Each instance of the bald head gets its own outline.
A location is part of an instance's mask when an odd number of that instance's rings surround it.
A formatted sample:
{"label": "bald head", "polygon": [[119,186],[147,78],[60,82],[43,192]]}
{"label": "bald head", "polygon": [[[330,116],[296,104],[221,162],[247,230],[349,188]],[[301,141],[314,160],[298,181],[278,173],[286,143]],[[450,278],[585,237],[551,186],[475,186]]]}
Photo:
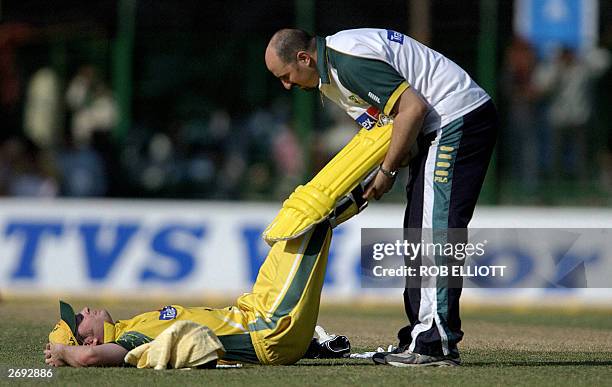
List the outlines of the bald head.
{"label": "bald head", "polygon": [[306,51],[311,52],[314,48],[314,37],[302,30],[298,29],[281,29],[274,34],[270,40],[268,47],[270,49],[286,64],[294,62],[296,59],[296,54],[300,51]]}
{"label": "bald head", "polygon": [[265,56],[266,66],[276,77],[280,79],[284,87],[288,89],[295,86],[308,90],[316,88],[319,80],[316,64],[317,57],[316,48],[316,42],[315,38],[306,32],[298,29],[283,29],[276,32],[272,37],[266,49]]}

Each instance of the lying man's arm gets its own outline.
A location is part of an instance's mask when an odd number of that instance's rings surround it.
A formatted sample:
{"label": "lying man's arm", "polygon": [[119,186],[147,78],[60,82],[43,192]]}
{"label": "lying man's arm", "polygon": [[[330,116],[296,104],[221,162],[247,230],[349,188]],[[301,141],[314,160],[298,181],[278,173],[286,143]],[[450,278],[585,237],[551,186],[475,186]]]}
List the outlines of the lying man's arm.
{"label": "lying man's arm", "polygon": [[119,345],[114,343],[109,343],[92,346],[69,346],[61,344],[54,344],[48,343],[44,352],[45,356],[45,363],[56,367],[63,366],[81,367],[98,366],[119,366],[123,364],[124,358],[128,351]]}

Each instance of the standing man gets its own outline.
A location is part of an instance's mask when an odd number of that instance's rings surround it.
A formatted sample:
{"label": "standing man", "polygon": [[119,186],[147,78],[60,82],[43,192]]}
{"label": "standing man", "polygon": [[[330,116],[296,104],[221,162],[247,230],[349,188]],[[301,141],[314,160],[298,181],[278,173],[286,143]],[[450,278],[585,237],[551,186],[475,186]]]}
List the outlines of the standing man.
{"label": "standing man", "polygon": [[[282,83],[287,90],[295,86],[305,90],[319,89],[323,94],[344,109],[359,125],[367,129],[393,120],[393,127],[389,149],[379,171],[364,193],[364,197],[378,199],[392,187],[399,169],[417,145],[419,151],[410,162],[410,176],[407,186],[407,204],[403,228],[427,230],[437,238],[447,233],[430,232],[452,228],[466,229],[471,219],[493,150],[497,131],[497,112],[487,93],[477,85],[463,69],[441,54],[398,32],[381,29],[365,29],[347,30],[325,38],[314,37],[298,29],[282,29],[272,36],[265,53],[266,66]],[[399,349],[395,352],[374,357],[375,362],[397,366],[440,365],[460,365],[460,359],[457,344],[463,336],[459,314],[460,283],[453,288],[441,282],[425,285],[409,280],[404,291],[404,305],[410,324],[399,331]],[[444,261],[436,257],[436,264],[448,264]]]}

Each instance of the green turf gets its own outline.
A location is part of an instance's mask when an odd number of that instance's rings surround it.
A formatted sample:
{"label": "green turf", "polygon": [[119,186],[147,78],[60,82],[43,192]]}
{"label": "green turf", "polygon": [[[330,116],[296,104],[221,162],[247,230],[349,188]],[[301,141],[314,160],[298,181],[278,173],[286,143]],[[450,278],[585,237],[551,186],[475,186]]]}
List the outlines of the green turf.
{"label": "green turf", "polygon": [[[145,385],[149,386],[214,385],[224,386],[233,385],[264,386],[271,385],[438,385],[468,386],[515,385],[559,386],[564,385],[592,386],[612,384],[612,311],[586,311],[536,310],[516,311],[501,308],[485,309],[466,308],[463,315],[465,339],[461,346],[463,366],[451,368],[427,368],[411,369],[377,366],[365,360],[303,360],[295,365],[270,367],[248,365],[241,369],[152,371],[129,368],[55,369],[55,377],[44,383],[58,385]],[[31,384],[32,380],[15,380],[6,378],[6,368],[44,368],[42,352],[46,336],[57,317],[56,302],[23,302],[11,301],[0,304],[0,365],[2,369],[0,384]],[[383,307],[359,307],[327,306],[322,309],[319,321],[328,331],[345,334],[350,338],[356,351],[369,350],[379,345],[393,343],[396,330],[403,324],[402,307],[398,305]],[[117,310],[116,318],[125,318],[152,307],[150,302],[127,306],[119,304],[111,305],[110,311]]]}

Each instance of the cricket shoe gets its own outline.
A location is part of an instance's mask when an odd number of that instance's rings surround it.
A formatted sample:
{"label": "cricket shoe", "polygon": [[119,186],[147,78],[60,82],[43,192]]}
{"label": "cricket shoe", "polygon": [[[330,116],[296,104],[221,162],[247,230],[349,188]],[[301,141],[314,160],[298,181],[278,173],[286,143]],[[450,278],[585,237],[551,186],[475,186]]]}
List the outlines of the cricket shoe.
{"label": "cricket shoe", "polygon": [[390,350],[388,351],[380,351],[374,354],[373,353],[372,359],[376,365],[383,365],[387,364],[386,360],[385,360],[388,355],[401,353],[407,349],[408,345],[401,345],[403,346],[396,347],[390,346]]}
{"label": "cricket shoe", "polygon": [[406,350],[402,352],[394,354],[390,354],[384,357],[386,364],[398,367],[412,367],[435,366],[459,366],[461,363],[460,357],[457,352],[447,356],[433,356],[420,354]]}

